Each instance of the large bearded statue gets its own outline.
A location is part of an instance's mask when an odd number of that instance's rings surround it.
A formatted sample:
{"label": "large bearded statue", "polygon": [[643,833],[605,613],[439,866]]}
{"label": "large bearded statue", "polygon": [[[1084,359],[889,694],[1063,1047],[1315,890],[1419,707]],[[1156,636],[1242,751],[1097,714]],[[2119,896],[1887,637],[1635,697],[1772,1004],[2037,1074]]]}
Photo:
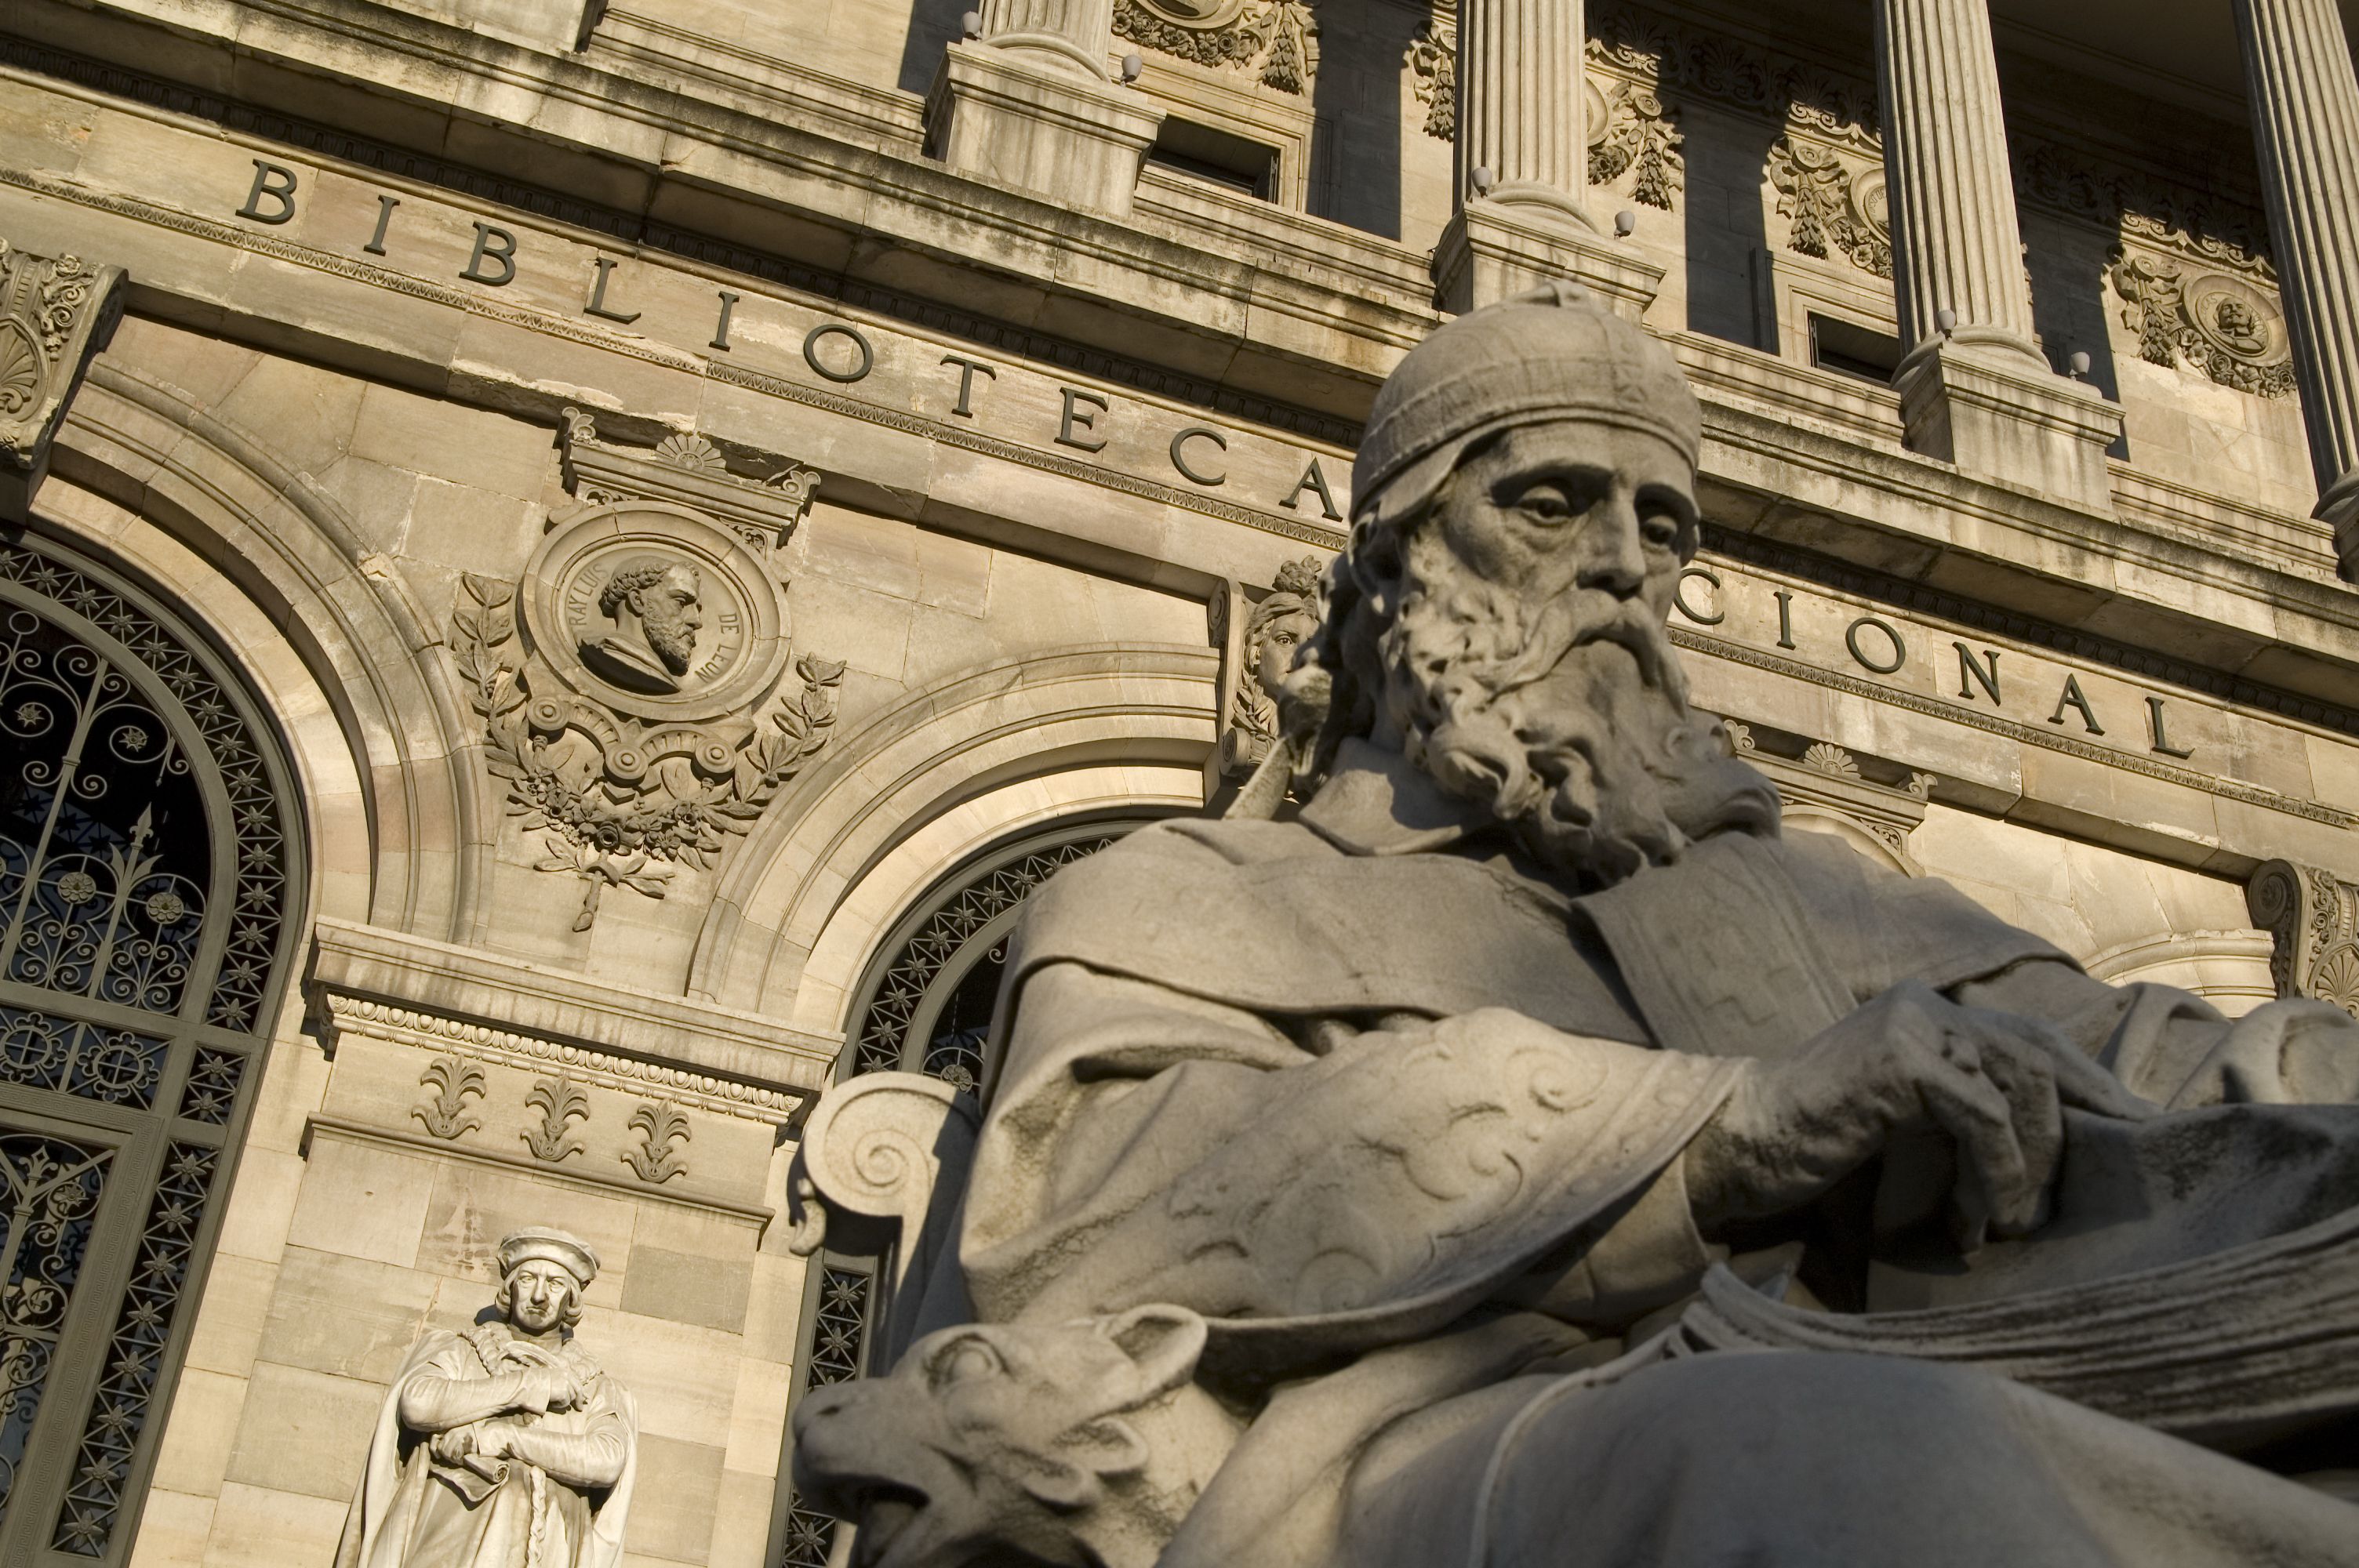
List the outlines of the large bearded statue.
{"label": "large bearded statue", "polygon": [[929,1329],[885,1377],[813,1392],[795,1413],[800,1484],[862,1527],[858,1561],[888,1568],[1019,1561],[1129,1568],[1605,1568],[2359,1563],[2359,1026],[2331,1007],[2279,1002],[2233,1022],[2184,992],[2107,986],[1947,887],[1876,870],[1836,840],[1780,833],[1776,792],[1690,708],[1665,621],[1697,539],[1698,406],[1673,362],[1647,335],[1564,287],[1460,318],[1411,353],[1381,392],[1357,463],[1352,539],[1329,579],[1326,620],[1284,687],[1278,743],[1228,820],[1150,827],[1062,873],[1035,897],[1010,959],[956,1256],[897,1308]]}

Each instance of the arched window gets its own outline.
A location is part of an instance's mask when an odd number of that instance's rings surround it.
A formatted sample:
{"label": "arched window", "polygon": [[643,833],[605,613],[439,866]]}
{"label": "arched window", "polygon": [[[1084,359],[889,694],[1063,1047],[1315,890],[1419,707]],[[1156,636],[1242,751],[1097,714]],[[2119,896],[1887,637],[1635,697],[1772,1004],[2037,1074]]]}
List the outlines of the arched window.
{"label": "arched window", "polygon": [[288,773],[255,708],[218,658],[127,582],[65,547],[30,536],[0,540],[0,1562],[16,1565],[124,1562],[282,987],[301,888]]}
{"label": "arched window", "polygon": [[[985,1075],[985,1048],[1010,937],[1030,893],[1061,868],[1096,852],[1147,821],[1147,817],[1069,822],[995,846],[970,858],[936,883],[881,944],[854,997],[837,1079],[880,1071],[922,1072],[973,1093]],[[873,1260],[824,1252],[813,1260],[806,1290],[795,1393],[860,1376],[864,1368],[873,1310]],[[799,1507],[784,1475],[775,1560],[777,1568],[827,1568],[836,1531],[836,1521]]]}

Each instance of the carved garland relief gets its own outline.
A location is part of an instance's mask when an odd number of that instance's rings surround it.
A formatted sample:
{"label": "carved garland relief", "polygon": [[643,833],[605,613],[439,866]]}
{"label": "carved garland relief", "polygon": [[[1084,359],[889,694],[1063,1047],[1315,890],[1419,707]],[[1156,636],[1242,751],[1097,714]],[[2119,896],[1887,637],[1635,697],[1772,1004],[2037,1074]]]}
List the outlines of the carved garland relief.
{"label": "carved garland relief", "polygon": [[1885,178],[1880,165],[1853,154],[1796,137],[1790,131],[1772,145],[1767,167],[1772,184],[1777,191],[1777,213],[1790,222],[1787,247],[1799,254],[1823,259],[1845,258],[1854,265],[1882,278],[1892,278],[1894,266]]}
{"label": "carved garland relief", "polygon": [[1116,37],[1201,66],[1255,70],[1261,84],[1299,95],[1316,75],[1319,59],[1319,27],[1306,0],[1116,0],[1113,29]]}
{"label": "carved garland relief", "polygon": [[2174,370],[2183,363],[2204,373],[2220,385],[2275,400],[2294,395],[2296,383],[2283,317],[2273,293],[2229,272],[2185,266],[2161,257],[2125,250],[2111,267],[2111,282],[2123,301],[2122,322],[2138,336],[2141,359]]}
{"label": "carved garland relief", "polygon": [[557,512],[518,585],[468,573],[453,609],[451,646],[484,729],[488,766],[506,785],[506,809],[545,845],[538,870],[576,873],[585,884],[574,930],[592,926],[603,888],[619,885],[658,899],[681,864],[707,871],[828,741],[843,665],[809,655],[793,660],[793,687],[781,687],[790,652],[778,550],[808,506],[818,475],[793,465],[762,481],[732,476],[719,450],[697,437],[673,437],[648,454],[600,442],[588,418],[569,412],[566,458],[578,502]]}

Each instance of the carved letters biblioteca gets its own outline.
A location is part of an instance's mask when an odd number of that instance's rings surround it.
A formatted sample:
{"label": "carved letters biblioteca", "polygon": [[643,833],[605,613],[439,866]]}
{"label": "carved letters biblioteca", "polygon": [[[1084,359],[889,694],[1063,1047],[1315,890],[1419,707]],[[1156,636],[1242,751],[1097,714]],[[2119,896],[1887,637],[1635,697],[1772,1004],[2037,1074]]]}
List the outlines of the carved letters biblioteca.
{"label": "carved letters biblioteca", "polygon": [[793,660],[794,690],[780,689],[789,651],[779,549],[808,506],[819,476],[792,463],[761,481],[733,475],[719,450],[697,437],[675,436],[649,452],[601,442],[589,418],[569,410],[564,460],[578,502],[555,513],[519,587],[467,573],[453,608],[452,648],[485,730],[490,771],[506,783],[506,810],[544,840],[539,870],[577,873],[586,885],[574,930],[592,926],[605,886],[624,886],[658,899],[681,864],[707,871],[829,741],[844,665],[807,654]]}

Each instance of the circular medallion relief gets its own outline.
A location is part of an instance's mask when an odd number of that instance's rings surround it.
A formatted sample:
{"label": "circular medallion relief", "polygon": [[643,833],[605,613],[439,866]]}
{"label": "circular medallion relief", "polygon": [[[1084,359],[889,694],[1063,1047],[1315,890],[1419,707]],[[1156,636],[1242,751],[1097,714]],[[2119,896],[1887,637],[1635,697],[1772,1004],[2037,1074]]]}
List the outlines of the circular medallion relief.
{"label": "circular medallion relief", "polygon": [[1242,11],[1246,0],[1136,0],[1142,8],[1160,19],[1180,27],[1210,30],[1228,26]]}
{"label": "circular medallion relief", "polygon": [[559,525],[544,539],[527,568],[524,612],[535,650],[566,686],[613,708],[657,721],[692,721],[750,707],[774,684],[788,651],[782,597],[761,561],[733,533],[693,513],[661,503],[626,502],[597,508]]}
{"label": "circular medallion relief", "polygon": [[2223,274],[2205,274],[2187,280],[2183,296],[2186,317],[2207,343],[2234,359],[2259,366],[2282,359],[2288,354],[2276,302],[2263,290],[2239,278]]}

